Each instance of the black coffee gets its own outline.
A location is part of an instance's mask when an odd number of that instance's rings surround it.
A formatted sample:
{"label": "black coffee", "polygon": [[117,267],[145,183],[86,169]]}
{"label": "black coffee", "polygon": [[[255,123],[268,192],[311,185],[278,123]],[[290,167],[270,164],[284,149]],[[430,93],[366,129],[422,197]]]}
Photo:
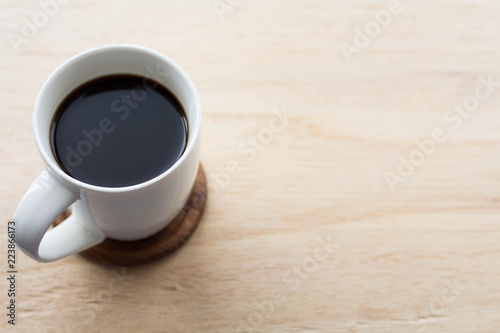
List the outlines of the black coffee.
{"label": "black coffee", "polygon": [[89,184],[107,187],[120,187],[138,184],[151,179],[166,171],[181,157],[187,144],[188,130],[187,120],[183,108],[175,96],[163,86],[153,80],[133,75],[111,75],[92,80],[73,90],[60,104],[51,125],[51,142],[54,155],[61,168],[72,177]]}

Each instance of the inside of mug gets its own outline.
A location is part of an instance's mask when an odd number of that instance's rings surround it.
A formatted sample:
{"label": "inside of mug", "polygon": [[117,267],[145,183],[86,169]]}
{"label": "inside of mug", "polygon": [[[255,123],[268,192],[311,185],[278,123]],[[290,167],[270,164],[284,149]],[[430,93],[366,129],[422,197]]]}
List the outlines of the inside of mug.
{"label": "inside of mug", "polygon": [[178,99],[185,111],[188,123],[188,138],[186,152],[194,142],[193,137],[199,130],[200,123],[199,114],[199,101],[193,84],[185,72],[171,60],[160,53],[141,47],[125,45],[111,45],[87,51],[72,58],[59,67],[49,78],[40,91],[34,110],[34,125],[35,139],[42,156],[48,163],[57,165],[51,149],[50,136],[50,129],[54,114],[60,104],[68,94],[81,85],[96,78],[114,74],[131,74],[144,77],[147,81],[144,81],[145,86],[154,84],[149,79],[156,81],[172,92]]}

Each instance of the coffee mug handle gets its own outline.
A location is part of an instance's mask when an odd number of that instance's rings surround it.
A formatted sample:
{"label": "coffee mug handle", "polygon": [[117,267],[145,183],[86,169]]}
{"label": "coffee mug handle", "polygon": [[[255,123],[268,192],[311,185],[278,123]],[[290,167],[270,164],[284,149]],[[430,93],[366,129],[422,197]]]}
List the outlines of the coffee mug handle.
{"label": "coffee mug handle", "polygon": [[30,257],[41,262],[51,262],[82,251],[102,242],[106,236],[96,225],[91,217],[79,221],[73,214],[57,227],[47,231],[56,218],[61,214],[72,204],[81,198],[79,189],[72,189],[64,185],[51,169],[45,169],[34,181],[22,199],[13,216],[16,244]]}

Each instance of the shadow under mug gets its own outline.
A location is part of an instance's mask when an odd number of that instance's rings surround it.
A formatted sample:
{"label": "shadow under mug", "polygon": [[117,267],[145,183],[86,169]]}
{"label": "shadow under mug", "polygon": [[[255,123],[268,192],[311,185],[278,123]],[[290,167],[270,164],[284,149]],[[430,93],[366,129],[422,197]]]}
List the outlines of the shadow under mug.
{"label": "shadow under mug", "polygon": [[[13,216],[16,243],[30,257],[41,262],[54,261],[87,249],[100,243],[107,237],[124,241],[138,240],[151,236],[165,227],[178,213],[187,201],[195,180],[200,160],[201,107],[199,97],[194,84],[183,69],[166,56],[156,51],[135,45],[109,45],[86,51],[71,58],[55,70],[43,85],[35,103],[33,122],[34,136],[37,147],[47,166],[35,180],[22,199]],[[57,163],[51,149],[50,129],[53,116],[62,100],[78,86],[95,78],[112,74],[131,74],[154,80],[167,88],[178,98],[186,114],[189,129],[186,149],[178,161],[165,172],[143,183],[124,187],[103,187],[84,183],[66,174]],[[49,229],[55,219],[69,207],[73,206],[71,216],[55,228]]]}

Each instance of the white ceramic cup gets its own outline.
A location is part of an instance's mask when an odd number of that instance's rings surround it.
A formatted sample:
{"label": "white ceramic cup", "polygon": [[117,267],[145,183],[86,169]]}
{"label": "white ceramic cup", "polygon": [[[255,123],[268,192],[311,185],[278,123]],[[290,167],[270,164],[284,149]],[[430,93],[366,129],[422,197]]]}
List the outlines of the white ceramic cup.
{"label": "white ceramic cup", "polygon": [[[113,239],[126,241],[142,239],[152,235],[164,228],[179,212],[187,200],[194,184],[200,161],[201,106],[195,86],[185,72],[173,61],[161,53],[142,47],[131,45],[110,45],[85,51],[68,60],[53,72],[42,87],[35,104],[33,123],[35,141],[47,167],[36,179],[22,199],[13,216],[16,227],[16,243],[27,255],[40,262],[54,261],[79,252],[98,244],[108,237]],[[166,87],[178,98],[186,113],[189,131],[187,145],[181,158],[171,167],[161,175],[140,184],[123,187],[103,187],[87,184],[71,177],[62,170],[56,161],[51,149],[50,131],[52,118],[61,101],[73,90],[87,81],[110,74],[133,74],[152,79]],[[72,204],[72,215],[58,226],[48,230],[56,218],[67,209]],[[144,80],[145,84],[153,84],[148,80]]]}

